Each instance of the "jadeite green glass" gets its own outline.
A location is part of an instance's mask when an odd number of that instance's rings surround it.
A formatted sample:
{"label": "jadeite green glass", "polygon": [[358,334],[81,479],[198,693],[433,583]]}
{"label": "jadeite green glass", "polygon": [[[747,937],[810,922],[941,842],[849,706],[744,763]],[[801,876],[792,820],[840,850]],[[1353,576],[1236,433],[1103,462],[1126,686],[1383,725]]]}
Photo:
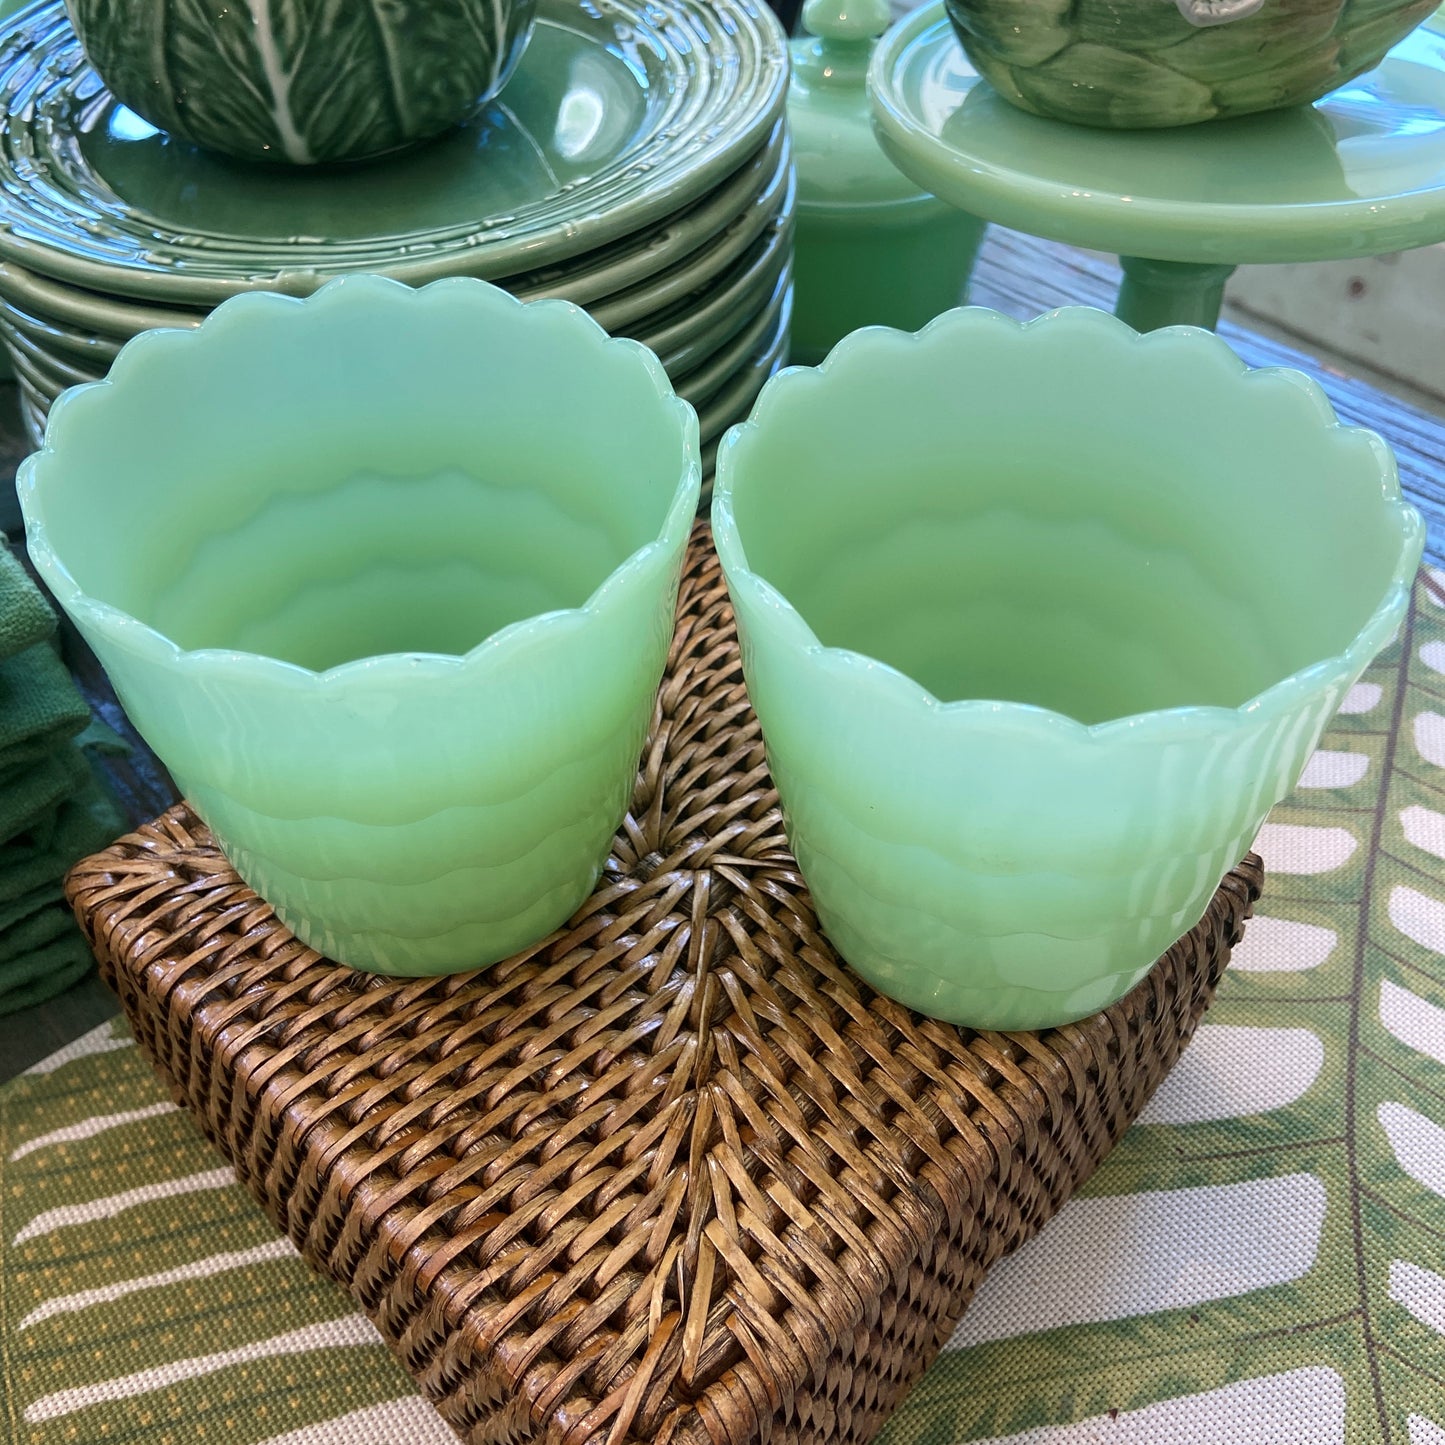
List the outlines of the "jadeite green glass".
{"label": "jadeite green glass", "polygon": [[886,324],[912,330],[959,303],[982,238],[983,223],[917,188],[883,155],[872,132],[865,82],[874,36],[887,27],[890,11],[884,0],[809,0],[801,16],[810,35],[791,41],[792,73],[787,107],[798,172],[795,302],[791,354],[798,361],[815,364],[847,333],[864,325]]}
{"label": "jadeite green glass", "polygon": [[719,452],[713,511],[714,536],[738,617],[748,690],[761,722],[791,841],[829,937],[852,966],[883,993],[927,1014],[974,1027],[1038,1028],[1082,1017],[1121,997],[1201,916],[1222,874],[1246,852],[1269,808],[1294,785],[1328,718],[1401,621],[1424,539],[1420,517],[1402,501],[1390,451],[1376,435],[1339,426],[1318,387],[1293,371],[1249,371],[1215,336],[1187,328],[1139,335],[1103,312],[1064,309],[1025,326],[983,309],[950,311],[916,336],[879,328],[854,333],[817,370],[791,369],[767,385],[749,422],[729,432]]}
{"label": "jadeite green glass", "polygon": [[303,941],[360,969],[425,975],[489,964],[541,938],[586,899],[627,805],[672,630],[677,580],[701,483],[696,421],[649,352],[606,334],[566,302],[520,303],[480,280],[450,280],[416,291],[372,276],[335,280],[306,301],[254,294],[225,303],[195,331],[152,331],[126,345],[105,382],[68,392],[52,411],[43,450],[23,465],[18,485],[32,558],[103,663],[126,710],[247,879]]}
{"label": "jadeite green glass", "polygon": [[1110,132],[1047,120],[1021,112],[979,79],[953,35],[940,1],[910,15],[879,42],[868,78],[874,121],[884,151],[918,183],[943,199],[1001,225],[1078,246],[1164,261],[1234,265],[1323,260],[1381,254],[1439,242],[1445,233],[1445,26],[1436,18],[1412,33],[1372,72],[1311,106],[1172,130]]}
{"label": "jadeite green glass", "polygon": [[425,140],[470,117],[503,87],[525,49],[537,0],[391,0],[391,4],[337,3],[333,0],[125,0],[66,0],[68,13],[92,63],[113,96],[168,134],[243,159],[306,165],[379,156]]}
{"label": "jadeite green glass", "polygon": [[1073,123],[1123,129],[1185,125],[1310,103],[1377,64],[1389,49],[1432,12],[1438,0],[1266,0],[1253,4],[1194,0],[947,0],[948,15],[975,65],[1005,99],[1027,111]]}

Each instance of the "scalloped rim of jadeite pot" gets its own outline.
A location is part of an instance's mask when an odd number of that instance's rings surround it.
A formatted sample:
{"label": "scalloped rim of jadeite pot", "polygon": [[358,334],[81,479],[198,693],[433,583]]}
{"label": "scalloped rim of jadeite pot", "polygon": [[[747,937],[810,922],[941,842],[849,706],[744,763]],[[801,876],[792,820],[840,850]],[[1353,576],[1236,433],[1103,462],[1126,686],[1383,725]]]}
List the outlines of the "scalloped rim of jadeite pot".
{"label": "scalloped rim of jadeite pot", "polygon": [[[327,691],[414,683],[417,677],[476,673],[506,665],[506,659],[550,635],[607,611],[610,601],[658,558],[685,546],[700,497],[701,469],[698,422],[694,408],[677,396],[657,357],[635,341],[610,336],[582,308],[561,299],[522,302],[500,288],[475,278],[447,278],[416,289],[387,277],[361,274],[335,278],[305,299],[255,291],[225,300],[195,329],[151,329],[125,343],[104,380],[70,388],[51,407],[42,446],[20,465],[16,486],[27,529],[27,548],[38,571],[63,607],[123,650],[195,678],[220,677]],[[65,435],[71,418],[124,402],[125,388],[140,383],[153,355],[215,345],[233,327],[250,327],[255,317],[273,317],[273,324],[297,323],[304,310],[350,305],[377,296],[418,307],[463,305],[472,308],[483,322],[489,313],[521,311],[573,332],[577,345],[595,349],[602,364],[642,365],[660,402],[674,414],[683,462],[661,531],[615,567],[582,605],[538,614],[501,628],[464,654],[388,653],[353,660],[321,672],[262,654],[236,649],[184,649],[148,624],[84,592],[50,545],[44,516],[43,477],[49,466],[62,466]]]}
{"label": "scalloped rim of jadeite pot", "polygon": [[[1251,368],[1212,332],[1193,327],[1172,327],[1141,334],[1108,313],[1088,307],[1064,307],[1024,322],[984,307],[962,307],[943,313],[915,334],[876,325],[850,333],[817,367],[789,366],[766,384],[748,420],[729,429],[718,449],[711,517],[714,540],[730,588],[740,589],[756,605],[767,608],[792,645],[844,676],[865,670],[869,685],[921,716],[936,715],[948,726],[1001,725],[1077,742],[1158,741],[1171,737],[1248,727],[1290,713],[1338,680],[1360,673],[1389,642],[1404,618],[1426,535],[1422,517],[1402,496],[1394,453],[1376,432],[1342,424],[1321,387],[1304,373],[1285,367]],[[732,507],[732,458],[749,436],[787,407],[793,388],[819,384],[830,372],[862,365],[875,351],[885,362],[890,347],[925,347],[938,336],[1004,326],[1020,331],[1046,331],[1060,324],[1095,328],[1101,347],[1158,345],[1155,339],[1187,333],[1234,365],[1243,385],[1288,386],[1305,391],[1326,430],[1367,440],[1377,461],[1381,504],[1393,512],[1399,524],[1400,550],[1386,595],[1344,652],[1298,669],[1235,708],[1204,704],[1154,710],[1087,725],[1062,713],[1036,705],[984,699],[941,700],[917,681],[887,663],[850,649],[824,646],[785,594],[749,568]]]}

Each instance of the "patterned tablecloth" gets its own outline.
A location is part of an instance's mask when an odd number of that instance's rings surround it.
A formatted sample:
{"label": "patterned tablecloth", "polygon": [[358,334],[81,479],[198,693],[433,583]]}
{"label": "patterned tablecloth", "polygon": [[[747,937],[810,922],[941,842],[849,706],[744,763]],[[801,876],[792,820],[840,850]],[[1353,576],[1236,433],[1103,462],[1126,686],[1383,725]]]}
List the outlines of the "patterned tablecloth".
{"label": "patterned tablecloth", "polygon": [[[1269,870],[1265,896],[1204,1026],[1117,1152],[1040,1236],[992,1274],[943,1355],[885,1430],[881,1445],[1194,1445],[1445,1445],[1445,574],[1423,574],[1404,633],[1353,692],[1293,797],[1275,811],[1256,844]],[[162,1091],[119,1021],[95,1031],[0,1091],[0,1429],[14,1445],[134,1441],[134,1445],[443,1445],[454,1440],[341,1290],[310,1273]]]}

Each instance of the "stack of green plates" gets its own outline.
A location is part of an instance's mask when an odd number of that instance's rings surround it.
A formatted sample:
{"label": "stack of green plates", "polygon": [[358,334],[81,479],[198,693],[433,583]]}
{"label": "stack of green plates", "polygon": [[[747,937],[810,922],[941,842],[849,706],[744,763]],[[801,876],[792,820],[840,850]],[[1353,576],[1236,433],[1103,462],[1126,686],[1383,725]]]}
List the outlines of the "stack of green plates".
{"label": "stack of green plates", "polygon": [[378,272],[415,284],[457,275],[483,276],[524,298],[562,297],[585,307],[607,329],[655,349],[682,396],[698,409],[707,456],[724,429],[746,414],[763,383],[787,359],[794,187],[784,116],[787,70],[785,37],[763,0],[542,0],[532,42],[506,91],[474,121],[428,146],[379,162],[320,171],[247,166],[172,140],[114,101],[87,63],[60,0],[35,0],[0,27],[0,330],[21,387],[27,425],[38,442],[49,406],[64,388],[103,376],[121,344],[146,328],[192,326],[227,296],[258,289],[304,295],[337,273]]}

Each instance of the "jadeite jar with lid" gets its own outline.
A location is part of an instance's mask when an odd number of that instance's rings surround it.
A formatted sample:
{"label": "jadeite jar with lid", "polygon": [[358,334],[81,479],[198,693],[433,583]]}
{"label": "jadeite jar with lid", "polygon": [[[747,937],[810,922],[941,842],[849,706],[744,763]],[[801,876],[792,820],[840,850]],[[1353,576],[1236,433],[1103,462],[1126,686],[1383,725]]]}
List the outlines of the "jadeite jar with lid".
{"label": "jadeite jar with lid", "polygon": [[791,353],[793,361],[814,365],[848,332],[874,323],[915,331],[934,316],[960,303],[983,233],[983,223],[921,191],[886,159],[872,134],[865,79],[874,41],[889,24],[888,0],[807,0],[801,16],[807,34],[791,41],[792,75],[788,106],[798,177],[794,312]]}

